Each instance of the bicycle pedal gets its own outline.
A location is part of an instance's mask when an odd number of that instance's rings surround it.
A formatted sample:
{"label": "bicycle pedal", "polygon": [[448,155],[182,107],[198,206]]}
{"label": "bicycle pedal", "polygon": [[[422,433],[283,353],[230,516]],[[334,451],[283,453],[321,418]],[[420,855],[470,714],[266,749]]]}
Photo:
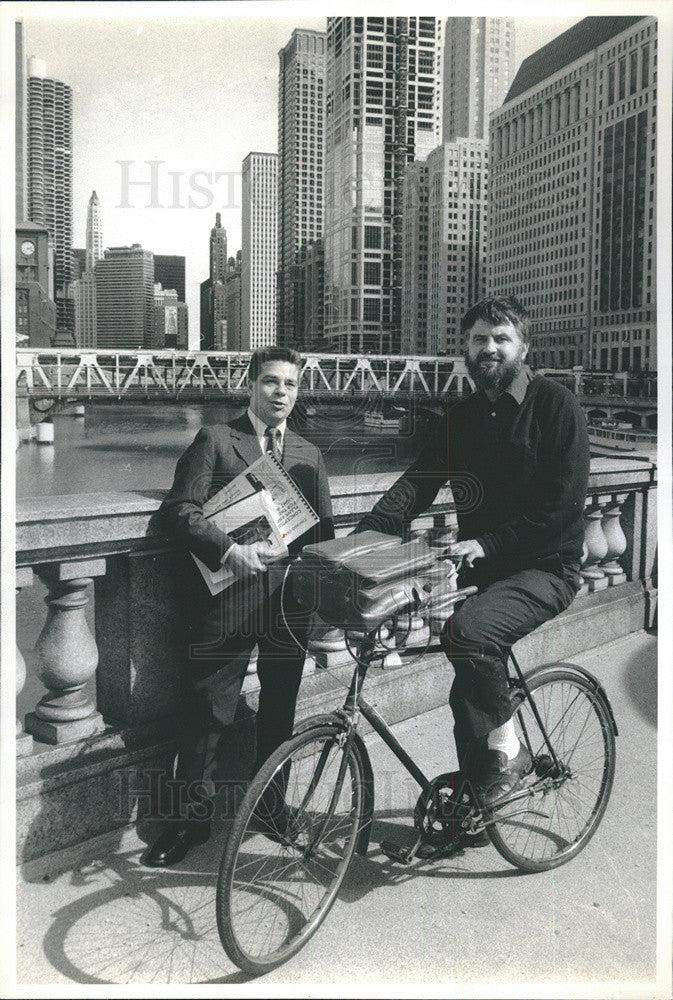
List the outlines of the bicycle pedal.
{"label": "bicycle pedal", "polygon": [[382,841],[380,844],[380,850],[392,861],[409,867],[415,859],[418,846],[415,844],[410,847],[398,844],[388,841]]}

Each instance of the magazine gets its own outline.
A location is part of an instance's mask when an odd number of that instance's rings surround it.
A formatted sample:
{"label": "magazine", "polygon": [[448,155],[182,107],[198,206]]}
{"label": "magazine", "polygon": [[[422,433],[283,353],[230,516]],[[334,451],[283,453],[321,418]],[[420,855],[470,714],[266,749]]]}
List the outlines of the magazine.
{"label": "magazine", "polygon": [[[318,523],[319,518],[276,458],[270,454],[265,454],[204,504],[203,515],[240,545],[265,540],[270,544],[274,558],[281,558],[286,555],[288,545]],[[214,573],[197,556],[192,555],[211,594],[215,595],[230,586],[236,579],[235,573],[225,563]]]}

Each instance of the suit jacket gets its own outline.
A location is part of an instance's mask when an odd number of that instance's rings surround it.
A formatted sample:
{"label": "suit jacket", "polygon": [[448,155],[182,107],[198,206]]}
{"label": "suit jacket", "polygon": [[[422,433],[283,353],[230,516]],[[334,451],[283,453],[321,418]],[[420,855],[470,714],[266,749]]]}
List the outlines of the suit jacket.
{"label": "suit jacket", "polygon": [[[262,456],[258,437],[246,413],[226,424],[201,428],[193,442],[178,461],[173,484],[163,502],[160,513],[170,534],[214,571],[219,568],[222,557],[233,542],[228,535],[207,520],[202,513],[203,503]],[[328,480],[322,456],[318,448],[286,427],[282,463],[286,471],[321,520],[314,528],[290,545],[290,555],[295,554],[307,543],[334,538],[334,526]],[[203,592],[207,589],[201,580]]]}

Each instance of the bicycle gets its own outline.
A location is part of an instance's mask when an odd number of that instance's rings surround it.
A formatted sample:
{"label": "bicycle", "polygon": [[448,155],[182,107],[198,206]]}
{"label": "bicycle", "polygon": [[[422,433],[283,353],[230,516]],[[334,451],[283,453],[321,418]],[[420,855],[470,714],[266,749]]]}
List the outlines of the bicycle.
{"label": "bicycle", "polygon": [[[410,866],[422,848],[432,857],[450,856],[465,838],[487,832],[494,847],[506,861],[525,872],[542,872],[568,862],[584,848],[598,827],[607,806],[614,778],[617,726],[604,688],[591,674],[579,666],[561,662],[542,665],[524,675],[513,654],[514,673],[509,671],[510,694],[519,737],[531,753],[532,769],[516,789],[484,813],[458,771],[428,779],[393,734],[383,717],[361,695],[369,665],[387,649],[383,628],[392,615],[389,602],[381,607],[378,624],[366,633],[345,633],[355,666],[344,705],[332,713],[314,716],[301,722],[292,738],[279,747],[254,777],[232,827],[219,871],[217,889],[217,921],[221,942],[229,958],[241,969],[254,976],[271,971],[297,953],[317,930],[331,909],[355,853],[367,855],[374,814],[374,777],[367,749],[357,727],[362,714],[422,789],[414,810],[415,842],[409,849],[383,842],[380,849],[394,861]],[[424,598],[414,590],[412,600],[394,610],[393,629],[399,629],[399,615],[417,610]],[[478,590],[470,586],[443,598],[443,604],[454,604]]]}

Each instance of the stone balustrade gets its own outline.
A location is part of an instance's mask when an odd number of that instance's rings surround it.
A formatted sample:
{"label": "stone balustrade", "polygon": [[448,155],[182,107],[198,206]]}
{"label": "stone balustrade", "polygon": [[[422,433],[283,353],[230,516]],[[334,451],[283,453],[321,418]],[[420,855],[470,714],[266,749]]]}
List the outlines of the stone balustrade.
{"label": "stone balustrade", "polygon": [[[31,661],[45,689],[36,706],[17,722],[17,752],[27,786],[44,772],[44,761],[53,753],[64,768],[97,753],[117,733],[116,753],[138,744],[139,732],[172,732],[166,721],[179,715],[184,690],[181,670],[186,640],[183,558],[163,535],[155,516],[163,494],[149,491],[144,493],[98,494],[18,500],[17,505],[17,601],[39,578],[47,587],[45,620],[33,651],[24,648],[17,656],[17,695],[24,685],[23,656]],[[653,621],[655,593],[651,578],[656,574],[656,467],[646,460],[595,458],[592,463],[586,518],[585,553],[582,566],[583,588],[573,607],[594,606],[603,614],[608,601],[627,601],[630,615],[627,631],[647,627]],[[330,477],[337,533],[345,534],[393,482],[395,475],[367,475]],[[453,533],[456,523],[449,488],[443,488],[430,509],[411,526],[417,532],[433,528],[435,537]],[[345,662],[341,637],[332,635],[315,642],[312,653],[319,665]],[[427,637],[427,623],[417,617],[412,625],[417,641]],[[584,648],[607,640],[596,634],[595,643],[587,639]],[[401,664],[393,653],[393,665]]]}
{"label": "stone balustrade", "polygon": [[[47,692],[16,730],[24,748],[26,732],[39,742],[54,744],[89,737],[104,729],[104,720],[136,724],[174,710],[179,691],[179,662],[184,640],[184,617],[180,611],[179,578],[175,554],[156,525],[154,515],[160,503],[160,495],[127,493],[119,495],[98,494],[19,501],[17,523],[17,590],[31,585],[35,573],[48,587],[46,620],[36,643],[36,665]],[[585,516],[586,532],[582,570],[584,594],[651,576],[656,526],[654,501],[655,469],[650,463],[628,460],[594,459]],[[391,475],[341,477],[331,477],[337,533],[345,533],[374,503],[395,477]],[[451,534],[457,526],[448,488],[442,489],[431,509],[411,526],[417,532],[432,528]],[[90,630],[84,611],[95,592],[95,637]],[[158,690],[156,662],[159,650],[163,660],[161,686]],[[96,699],[86,692],[87,682],[96,675]]]}

